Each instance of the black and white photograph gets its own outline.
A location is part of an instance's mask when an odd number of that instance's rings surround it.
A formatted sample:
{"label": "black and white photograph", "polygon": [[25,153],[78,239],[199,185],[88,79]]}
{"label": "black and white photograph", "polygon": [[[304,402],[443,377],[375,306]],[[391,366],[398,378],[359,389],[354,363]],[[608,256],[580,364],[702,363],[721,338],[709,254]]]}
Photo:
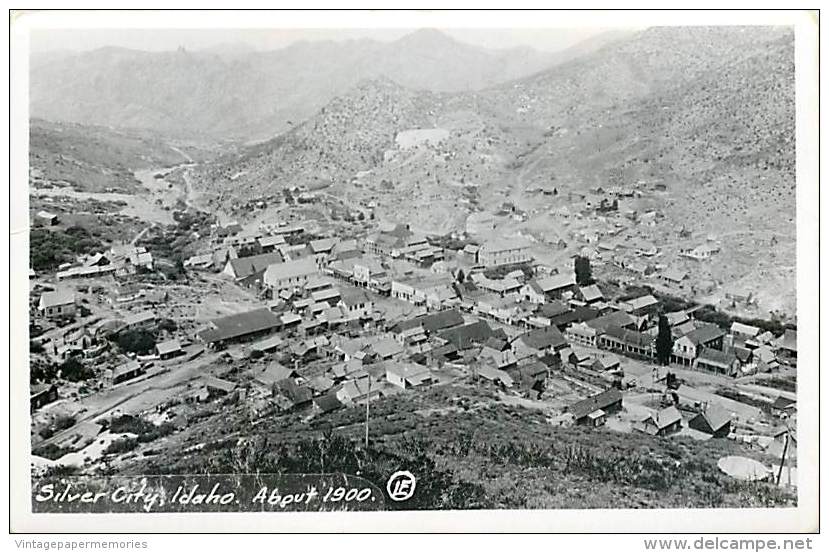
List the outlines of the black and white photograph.
{"label": "black and white photograph", "polygon": [[254,531],[281,532],[289,517],[308,512],[317,532],[453,530],[452,520],[392,518],[384,529],[371,526],[378,513],[457,513],[459,531],[557,531],[581,524],[596,531],[816,531],[818,527],[817,14],[809,12],[273,12],[86,12],[56,11],[11,13],[11,443],[16,494],[11,524],[27,531],[212,531],[257,519]]}

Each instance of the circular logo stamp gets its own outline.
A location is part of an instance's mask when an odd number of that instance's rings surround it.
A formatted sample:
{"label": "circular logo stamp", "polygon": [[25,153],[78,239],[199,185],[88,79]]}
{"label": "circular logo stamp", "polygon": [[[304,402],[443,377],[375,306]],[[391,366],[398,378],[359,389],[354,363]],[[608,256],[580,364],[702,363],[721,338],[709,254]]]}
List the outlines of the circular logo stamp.
{"label": "circular logo stamp", "polygon": [[388,480],[386,489],[390,498],[394,501],[405,501],[412,497],[414,493],[416,485],[416,480],[413,474],[408,471],[396,471]]}

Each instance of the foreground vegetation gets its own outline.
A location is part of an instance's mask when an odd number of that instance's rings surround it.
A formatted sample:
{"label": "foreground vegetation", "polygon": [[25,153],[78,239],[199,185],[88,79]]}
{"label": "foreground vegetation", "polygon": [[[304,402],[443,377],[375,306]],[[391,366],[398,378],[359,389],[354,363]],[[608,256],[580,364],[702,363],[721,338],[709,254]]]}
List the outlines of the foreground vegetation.
{"label": "foreground vegetation", "polygon": [[[417,493],[409,501],[392,507],[410,509],[492,508],[584,508],[767,507],[794,504],[795,496],[768,483],[742,483],[721,473],[715,463],[724,455],[742,454],[758,458],[758,452],[743,450],[741,445],[725,440],[702,442],[684,438],[661,438],[578,427],[566,428],[552,426],[541,411],[503,405],[489,392],[454,386],[438,386],[426,391],[382,399],[372,405],[371,446],[367,449],[362,445],[364,408],[358,407],[342,410],[308,423],[296,415],[284,415],[251,422],[243,410],[216,409],[167,443],[162,454],[137,461],[125,470],[139,474],[250,473],[317,473],[342,472],[367,478],[381,487],[395,470],[409,470],[418,477]],[[196,446],[190,453],[182,454],[189,446]]]}

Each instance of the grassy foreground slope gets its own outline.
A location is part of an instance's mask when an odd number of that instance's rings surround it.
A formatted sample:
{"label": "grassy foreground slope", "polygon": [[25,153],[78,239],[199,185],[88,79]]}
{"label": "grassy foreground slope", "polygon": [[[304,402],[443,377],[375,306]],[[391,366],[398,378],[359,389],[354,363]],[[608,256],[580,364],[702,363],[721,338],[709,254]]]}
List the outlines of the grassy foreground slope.
{"label": "grassy foreground slope", "polygon": [[382,399],[372,404],[371,446],[367,451],[362,447],[364,407],[345,409],[307,423],[294,414],[253,419],[244,410],[213,407],[186,431],[152,444],[153,453],[118,470],[122,474],[275,473],[323,473],[340,471],[366,478],[382,489],[392,472],[409,469],[419,480],[414,498],[392,507],[409,509],[508,508],[604,508],[769,507],[795,504],[795,496],[768,483],[742,483],[720,472],[715,464],[723,455],[748,455],[768,463],[772,461],[727,440],[703,442],[680,438],[661,438],[596,429],[553,427],[539,410],[505,405],[491,392],[446,384],[420,392]]}

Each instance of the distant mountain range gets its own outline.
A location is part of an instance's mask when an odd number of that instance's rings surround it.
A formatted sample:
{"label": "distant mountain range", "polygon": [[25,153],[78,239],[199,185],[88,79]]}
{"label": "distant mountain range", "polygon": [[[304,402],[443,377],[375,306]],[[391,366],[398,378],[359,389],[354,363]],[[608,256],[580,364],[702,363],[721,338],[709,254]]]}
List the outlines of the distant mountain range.
{"label": "distant mountain range", "polygon": [[30,94],[31,115],[45,119],[106,126],[152,130],[171,136],[191,138],[195,135],[251,140],[270,138],[302,122],[336,97],[366,79],[385,77],[405,87],[436,92],[453,92],[477,90],[540,72],[617,41],[628,34],[622,30],[600,34],[559,53],[546,53],[523,47],[501,50],[490,50],[462,43],[441,32],[429,29],[418,31],[391,42],[367,40],[299,42],[279,50],[258,53],[238,44],[228,44],[201,51],[149,52],[110,47],[79,53],[63,51],[32,56]]}
{"label": "distant mountain range", "polygon": [[[794,164],[794,120],[793,33],[785,28],[731,28],[651,28],[529,77],[474,92],[438,92],[415,90],[386,78],[364,81],[321,108],[319,112],[287,133],[205,166],[205,181],[221,188],[224,176],[235,175],[234,188],[244,183],[278,188],[281,183],[336,182],[350,179],[356,171],[383,170],[386,152],[395,148],[395,136],[406,129],[443,127],[451,131],[447,143],[453,160],[463,159],[472,165],[483,154],[493,165],[494,176],[533,163],[538,168],[525,174],[527,184],[543,186],[558,182],[586,185],[622,184],[641,178],[668,178],[677,173],[695,173],[703,167],[722,162],[769,165],[793,178]],[[463,172],[450,161],[438,159],[432,173],[446,172],[445,179],[458,178]]]}

